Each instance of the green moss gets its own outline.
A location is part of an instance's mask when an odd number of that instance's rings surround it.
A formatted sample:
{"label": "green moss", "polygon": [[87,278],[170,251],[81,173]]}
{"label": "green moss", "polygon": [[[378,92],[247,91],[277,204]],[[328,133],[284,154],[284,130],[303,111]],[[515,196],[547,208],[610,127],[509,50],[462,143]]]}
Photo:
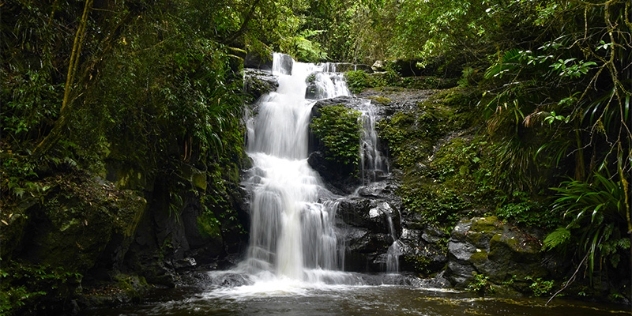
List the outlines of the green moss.
{"label": "green moss", "polygon": [[399,112],[378,123],[378,131],[388,147],[396,167],[402,169],[403,179],[399,192],[403,199],[404,207],[411,211],[421,213],[425,222],[437,224],[443,227],[451,227],[461,218],[467,216],[480,216],[488,213],[496,204],[496,190],[491,184],[490,167],[485,163],[488,145],[483,138],[463,129],[470,126],[476,117],[474,109],[475,98],[472,91],[455,88],[436,93],[408,112]]}
{"label": "green moss", "polygon": [[129,299],[136,300],[142,297],[150,287],[145,278],[141,276],[133,275],[121,274],[117,274],[114,278],[117,282],[118,288],[125,293],[125,294]]}
{"label": "green moss", "polygon": [[499,225],[498,218],[494,216],[490,216],[486,217],[481,217],[473,219],[472,224],[469,231],[485,233],[486,232],[488,233],[497,230]]}
{"label": "green moss", "polygon": [[345,78],[348,86],[352,93],[359,93],[368,88],[373,88],[389,86],[401,86],[400,82],[401,78],[395,72],[391,71],[383,73],[368,73],[362,70],[355,71],[349,71],[345,72]]}
{"label": "green moss", "polygon": [[374,90],[378,92],[383,92],[387,93],[400,92],[406,91],[406,88],[397,86],[382,86],[378,87],[375,87]]}
{"label": "green moss", "polygon": [[365,89],[382,85],[372,76],[362,70],[358,70],[356,71],[351,71],[345,72],[345,78],[348,86],[352,93],[359,93]]}
{"label": "green moss", "polygon": [[207,178],[205,173],[194,173],[192,176],[191,181],[193,185],[197,188],[202,190],[206,190],[207,186]]}
{"label": "green moss", "polygon": [[387,105],[392,102],[389,98],[381,96],[370,96],[369,99],[376,103],[384,105]]}
{"label": "green moss", "polygon": [[490,251],[491,249],[493,252],[494,245],[492,244],[497,243],[502,243],[502,235],[500,234],[495,234],[490,240]]}
{"label": "green moss", "polygon": [[142,190],[147,188],[148,184],[148,180],[145,173],[139,168],[118,160],[111,159],[106,163],[107,179],[113,182],[117,188],[122,189]]}
{"label": "green moss", "polygon": [[205,212],[200,216],[196,219],[198,229],[203,236],[212,237],[217,237],[221,236],[221,225],[219,221],[212,212]]}
{"label": "green moss", "polygon": [[359,164],[360,137],[361,127],[359,120],[361,113],[356,110],[347,108],[341,105],[322,107],[319,111],[320,116],[314,118],[310,126],[312,131],[324,145],[326,159],[355,169]]}
{"label": "green moss", "polygon": [[482,250],[478,251],[477,249],[477,252],[473,253],[470,258],[470,261],[474,264],[479,264],[484,262],[488,260],[488,254],[486,251]]}
{"label": "green moss", "polygon": [[489,232],[476,232],[472,230],[468,231],[466,236],[466,240],[472,244],[478,247],[486,247],[487,241],[489,241],[490,237],[492,233],[488,231]]}

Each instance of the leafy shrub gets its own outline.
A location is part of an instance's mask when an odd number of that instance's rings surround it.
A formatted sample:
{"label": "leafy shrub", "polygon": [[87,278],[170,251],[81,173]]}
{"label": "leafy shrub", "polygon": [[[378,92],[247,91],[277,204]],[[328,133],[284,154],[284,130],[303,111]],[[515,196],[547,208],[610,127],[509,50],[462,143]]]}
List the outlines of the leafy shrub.
{"label": "leafy shrub", "polygon": [[489,280],[489,277],[482,274],[475,274],[474,279],[470,282],[466,288],[467,291],[473,292],[477,293],[481,295],[488,294],[493,294],[495,291],[494,287]]}
{"label": "leafy shrub", "polygon": [[543,280],[542,278],[538,278],[534,279],[531,277],[526,277],[525,280],[530,281],[532,282],[530,286],[529,287],[533,292],[534,296],[538,297],[550,294],[554,284],[554,280]]}
{"label": "leafy shrub", "polygon": [[18,314],[22,312],[26,314],[31,314],[38,310],[47,307],[44,306],[46,299],[53,300],[69,296],[80,283],[82,276],[80,273],[65,271],[62,267],[52,267],[45,265],[37,265],[21,262],[12,261],[8,264],[4,265],[0,272],[0,277],[2,280],[0,287],[0,314],[5,315]]}
{"label": "leafy shrub", "polygon": [[501,206],[496,210],[496,214],[499,218],[504,219],[518,225],[526,227],[552,228],[559,224],[559,220],[556,215],[550,212],[546,212],[544,206],[540,202],[532,200],[526,192],[518,191],[512,192],[510,197],[504,197]]}
{"label": "leafy shrub", "polygon": [[370,79],[369,75],[365,72],[361,70],[355,71],[349,71],[345,73],[345,77],[347,84],[349,88],[352,93],[358,93],[369,87],[371,87],[370,82],[369,84]]}
{"label": "leafy shrub", "polygon": [[[558,198],[554,201],[552,213],[560,215],[566,220],[566,226],[561,227],[549,234],[544,243],[544,249],[552,249],[567,246],[572,239],[578,242],[575,246],[581,249],[582,255],[586,257],[586,262],[589,272],[588,274],[591,278],[597,261],[599,267],[605,266],[601,263],[608,263],[616,268],[621,260],[621,255],[630,248],[630,240],[627,236],[627,211],[624,201],[626,197],[626,187],[621,181],[617,182],[611,178],[596,173],[587,181],[572,180],[563,182],[559,187],[554,189],[558,194]],[[570,236],[579,237],[574,239]]]}

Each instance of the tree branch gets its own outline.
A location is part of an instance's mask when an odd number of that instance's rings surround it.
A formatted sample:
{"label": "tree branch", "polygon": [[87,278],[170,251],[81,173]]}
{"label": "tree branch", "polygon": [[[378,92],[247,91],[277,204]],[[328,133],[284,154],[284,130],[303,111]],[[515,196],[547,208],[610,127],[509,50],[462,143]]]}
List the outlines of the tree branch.
{"label": "tree branch", "polygon": [[254,16],[255,11],[257,7],[261,0],[255,0],[252,4],[249,11],[246,16],[239,29],[228,38],[227,39],[222,41],[226,44],[227,44],[231,43],[240,36],[247,30],[247,26],[250,21]]}
{"label": "tree branch", "polygon": [[58,140],[70,110],[71,93],[73,89],[74,78],[78,68],[81,52],[85,38],[85,36],[89,13],[91,11],[93,0],[86,0],[82,16],[74,38],[73,46],[70,58],[66,81],[64,89],[64,95],[60,112],[59,117],[50,133],[35,147],[33,154],[35,157],[39,157],[51,148]]}

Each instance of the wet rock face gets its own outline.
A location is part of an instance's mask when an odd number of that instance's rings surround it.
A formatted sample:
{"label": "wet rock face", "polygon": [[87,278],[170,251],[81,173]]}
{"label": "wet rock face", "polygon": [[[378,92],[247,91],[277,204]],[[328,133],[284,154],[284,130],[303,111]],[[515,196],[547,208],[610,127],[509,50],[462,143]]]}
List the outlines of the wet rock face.
{"label": "wet rock face", "polygon": [[[386,254],[389,248],[402,233],[401,221],[399,210],[401,203],[398,198],[391,196],[389,190],[367,189],[373,192],[373,196],[363,196],[355,194],[340,200],[337,213],[338,225],[340,232],[338,237],[344,249],[344,270],[358,272],[384,272],[386,263]],[[381,187],[388,187],[388,184],[381,183]],[[358,191],[363,190],[362,186]]]}
{"label": "wet rock face", "polygon": [[276,90],[279,84],[278,82],[278,78],[272,74],[272,72],[268,70],[248,69],[244,69],[244,85],[245,93],[251,96],[253,101],[257,100],[257,99],[263,95]]}
{"label": "wet rock face", "polygon": [[247,54],[244,59],[244,68],[249,68],[267,70],[272,70],[273,64],[272,56],[268,56],[267,58],[260,56],[252,54]]}
{"label": "wet rock face", "polygon": [[282,54],[278,57],[280,58],[279,60],[280,64],[277,70],[274,71],[278,71],[282,74],[291,75],[294,62],[294,61],[291,56],[284,54]]}
{"label": "wet rock face", "polygon": [[433,90],[397,89],[399,88],[385,89],[370,88],[363,91],[357,95],[359,98],[371,99],[374,104],[380,104],[380,115],[384,117],[390,116],[398,112],[402,112],[409,111],[417,106],[421,102],[429,98],[434,92]]}
{"label": "wet rock face", "polygon": [[[401,223],[397,209],[390,204],[397,204],[386,201],[378,201],[362,197],[347,198],[340,202],[338,211],[338,215],[346,224],[356,227],[360,227],[368,229],[371,233],[394,234],[397,238],[401,233]],[[390,222],[395,230],[391,232]]]}
{"label": "wet rock face", "polygon": [[446,276],[456,288],[464,288],[473,278],[474,274],[483,274],[488,277],[491,282],[498,283],[506,282],[512,279],[523,280],[527,277],[546,277],[548,273],[541,263],[542,257],[540,252],[541,244],[539,239],[525,232],[501,222],[495,217],[479,217],[481,218],[465,219],[460,221],[453,230],[448,245],[448,253],[449,261]]}
{"label": "wet rock face", "polygon": [[337,216],[341,233],[339,237],[344,247],[345,259],[344,271],[367,272],[384,272],[387,261],[387,253],[390,246],[396,241],[400,252],[398,258],[400,272],[413,272],[425,275],[430,275],[443,270],[448,262],[447,249],[446,245],[449,235],[433,227],[426,227],[418,229],[408,228],[421,226],[410,222],[408,218],[400,214],[401,200],[394,195],[395,185],[391,180],[374,183],[356,190],[356,194],[340,200]]}
{"label": "wet rock face", "polygon": [[[404,271],[414,271],[426,275],[431,275],[443,269],[447,262],[447,252],[445,246],[446,234],[432,227],[426,227],[423,229],[414,229],[404,228],[400,240],[407,247],[403,247],[401,269]],[[404,220],[405,227],[408,223]]]}

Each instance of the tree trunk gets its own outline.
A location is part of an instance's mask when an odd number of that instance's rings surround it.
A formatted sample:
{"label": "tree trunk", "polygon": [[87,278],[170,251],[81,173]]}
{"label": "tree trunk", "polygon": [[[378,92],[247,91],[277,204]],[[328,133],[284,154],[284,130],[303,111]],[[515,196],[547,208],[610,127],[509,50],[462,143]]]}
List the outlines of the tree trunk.
{"label": "tree trunk", "polygon": [[73,46],[69,62],[67,76],[64,89],[64,95],[60,112],[59,117],[55,123],[50,133],[37,145],[33,151],[33,156],[39,157],[45,153],[61,138],[62,132],[72,111],[73,95],[77,95],[73,88],[75,76],[79,65],[79,61],[85,37],[89,13],[92,8],[93,0],[86,0],[82,16],[74,38]]}

